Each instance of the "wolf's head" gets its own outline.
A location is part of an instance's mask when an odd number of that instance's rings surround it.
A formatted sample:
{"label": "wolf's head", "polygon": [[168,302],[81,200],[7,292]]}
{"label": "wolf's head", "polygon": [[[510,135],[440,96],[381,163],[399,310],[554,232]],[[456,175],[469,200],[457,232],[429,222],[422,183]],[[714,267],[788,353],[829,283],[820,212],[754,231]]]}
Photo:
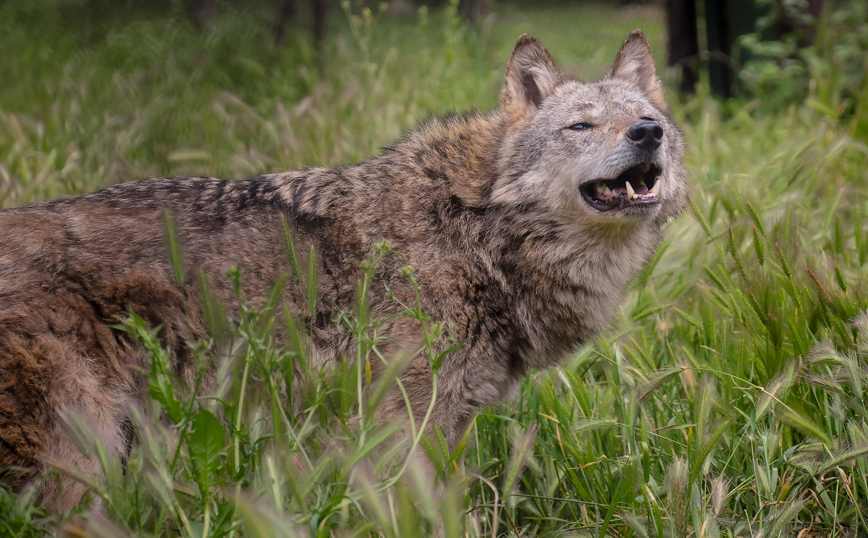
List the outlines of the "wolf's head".
{"label": "wolf's head", "polygon": [[669,116],[649,45],[641,30],[634,30],[626,39],[608,74],[597,82],[583,83],[569,78],[558,68],[545,48],[534,38],[524,34],[519,38],[508,64],[502,95],[502,109],[508,125],[498,162],[500,177],[492,190],[492,201],[507,204],[531,204],[543,207],[561,221],[604,226],[652,221],[663,223],[682,211],[687,196],[686,173],[681,163],[684,149],[682,135]]}

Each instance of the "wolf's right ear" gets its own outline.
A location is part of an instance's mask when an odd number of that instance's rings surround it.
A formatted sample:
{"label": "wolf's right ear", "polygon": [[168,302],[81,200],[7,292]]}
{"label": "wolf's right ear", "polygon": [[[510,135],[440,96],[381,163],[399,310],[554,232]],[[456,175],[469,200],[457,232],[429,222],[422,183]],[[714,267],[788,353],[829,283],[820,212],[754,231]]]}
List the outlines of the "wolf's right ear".
{"label": "wolf's right ear", "polygon": [[614,79],[621,79],[637,86],[645,93],[656,107],[665,112],[667,109],[661,85],[656,73],[655,65],[650,46],[642,30],[637,29],[632,31],[623,44],[612,66],[609,76]]}
{"label": "wolf's right ear", "polygon": [[522,34],[518,39],[507,66],[505,80],[501,95],[504,106],[509,111],[514,120],[527,115],[538,109],[542,101],[551,94],[558,85],[564,80],[564,76],[553,60],[551,56],[538,40],[526,34]]}

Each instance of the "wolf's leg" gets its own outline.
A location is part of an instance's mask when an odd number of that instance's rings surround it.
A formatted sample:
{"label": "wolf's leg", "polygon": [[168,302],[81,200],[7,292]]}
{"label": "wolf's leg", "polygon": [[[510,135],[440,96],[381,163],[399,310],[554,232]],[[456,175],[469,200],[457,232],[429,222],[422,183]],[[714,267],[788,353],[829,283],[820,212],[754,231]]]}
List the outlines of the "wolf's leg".
{"label": "wolf's leg", "polygon": [[[56,511],[67,510],[76,506],[87,491],[87,486],[65,473],[66,468],[87,475],[95,475],[99,470],[99,463],[95,456],[87,459],[75,445],[61,426],[56,425],[49,434],[47,441],[48,449],[41,456],[41,462],[44,472],[56,467],[60,468],[58,477],[50,476],[43,483],[40,490],[40,497],[50,509]],[[94,499],[94,504],[99,504],[99,499]]]}
{"label": "wolf's leg", "polygon": [[462,349],[447,356],[437,374],[436,396],[434,393],[434,374],[426,357],[416,357],[400,378],[404,391],[394,387],[388,392],[377,412],[379,418],[408,420],[408,403],[417,426],[419,427],[434,397],[433,416],[427,427],[438,426],[443,431],[450,451],[455,450],[478,412],[487,405],[505,400],[515,391],[518,378],[509,374],[508,368],[495,364],[475,364],[472,356]]}
{"label": "wolf's leg", "polygon": [[[56,464],[60,468],[75,468],[86,473],[98,471],[97,461],[83,456],[61,424],[60,413],[66,411],[73,412],[109,453],[122,451],[125,447],[124,419],[130,395],[128,373],[113,369],[110,360],[85,356],[79,352],[74,342],[59,338],[50,332],[33,330],[17,333],[9,329],[20,325],[0,324],[0,479],[18,489]],[[74,506],[85,490],[84,486],[65,476],[59,481],[50,478],[41,486],[42,498],[51,506],[64,509]]]}
{"label": "wolf's leg", "polygon": [[[90,358],[75,354],[67,355],[65,364],[59,368],[55,386],[49,399],[52,415],[52,427],[48,430],[40,460],[45,468],[58,467],[61,472],[68,468],[86,475],[96,475],[102,471],[97,455],[90,453],[97,442],[109,457],[116,457],[126,451],[127,435],[124,428],[132,395],[131,381],[124,376],[107,374],[105,366]],[[59,491],[56,481],[48,480],[43,488],[45,499],[58,508],[67,509],[76,505],[86,490],[85,486],[72,478],[62,474]],[[79,442],[75,443],[72,437],[79,437]]]}
{"label": "wolf's leg", "polygon": [[[12,384],[5,386],[0,407],[0,436],[5,441],[2,462],[30,468],[30,472],[19,484],[55,467],[61,471],[61,479],[47,478],[41,489],[41,497],[51,508],[66,509],[75,506],[87,488],[62,472],[66,469],[72,469],[87,474],[99,472],[99,464],[95,457],[82,454],[70,435],[78,435],[85,447],[97,440],[108,454],[121,454],[126,446],[126,434],[123,426],[132,394],[129,373],[112,368],[109,359],[84,356],[73,345],[50,334],[41,334],[23,338],[13,338],[7,333],[5,342],[16,344],[4,359],[0,373],[8,374]],[[72,430],[63,424],[64,415],[74,417],[79,427]]]}
{"label": "wolf's leg", "polygon": [[[107,457],[112,458],[122,455],[128,445],[127,434],[124,428],[127,406],[121,398],[109,403],[104,399],[102,403],[106,404],[98,409],[90,403],[76,408],[68,407],[57,411],[54,425],[49,432],[45,443],[46,449],[40,457],[44,469],[49,470],[56,467],[60,472],[60,479],[49,479],[42,485],[41,496],[50,507],[63,510],[76,506],[87,490],[87,486],[65,473],[69,471],[94,477],[103,472],[100,461],[93,449],[95,442],[99,443]],[[73,440],[73,436],[84,437],[79,443],[85,445],[80,448]],[[98,498],[94,498],[94,505],[98,506],[102,501]]]}

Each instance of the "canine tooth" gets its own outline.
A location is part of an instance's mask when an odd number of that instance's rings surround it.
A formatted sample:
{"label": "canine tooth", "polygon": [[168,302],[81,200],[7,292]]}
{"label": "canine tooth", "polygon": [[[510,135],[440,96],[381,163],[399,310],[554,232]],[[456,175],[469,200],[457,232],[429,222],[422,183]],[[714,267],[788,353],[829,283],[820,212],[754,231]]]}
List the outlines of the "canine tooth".
{"label": "canine tooth", "polygon": [[628,180],[625,184],[628,199],[634,199],[636,198],[636,194],[630,182]]}
{"label": "canine tooth", "polygon": [[653,186],[650,190],[649,188],[649,193],[653,194],[656,196],[660,195],[659,194],[661,181],[660,181],[658,177]]}

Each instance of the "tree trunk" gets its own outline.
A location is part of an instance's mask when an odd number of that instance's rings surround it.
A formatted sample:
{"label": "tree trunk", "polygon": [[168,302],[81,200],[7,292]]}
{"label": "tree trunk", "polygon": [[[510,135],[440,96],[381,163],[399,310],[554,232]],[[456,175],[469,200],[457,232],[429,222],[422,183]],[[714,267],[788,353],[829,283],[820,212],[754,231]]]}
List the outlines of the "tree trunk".
{"label": "tree trunk", "polygon": [[274,36],[275,44],[279,45],[283,45],[285,41],[285,37],[286,29],[292,21],[295,15],[295,0],[283,0],[278,19],[274,31]]}
{"label": "tree trunk", "polygon": [[687,93],[693,93],[698,80],[697,71],[697,64],[699,52],[696,5],[695,0],[667,0],[666,5],[668,60],[668,65],[679,68],[681,72],[679,87],[680,91]]}

